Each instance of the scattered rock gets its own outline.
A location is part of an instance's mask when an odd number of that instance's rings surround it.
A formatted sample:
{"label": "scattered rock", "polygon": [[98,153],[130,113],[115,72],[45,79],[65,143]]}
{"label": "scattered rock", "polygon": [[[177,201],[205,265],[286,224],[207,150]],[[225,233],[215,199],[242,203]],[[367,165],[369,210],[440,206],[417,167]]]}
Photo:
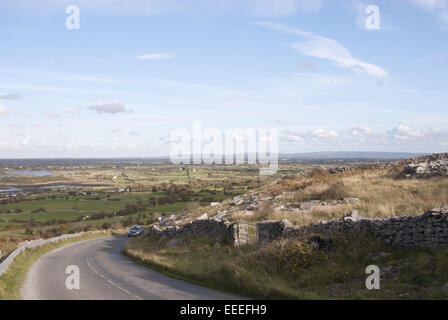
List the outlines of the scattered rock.
{"label": "scattered rock", "polygon": [[380,269],[380,277],[385,278],[395,275],[399,272],[400,268],[397,266],[389,266],[381,268]]}
{"label": "scattered rock", "polygon": [[356,204],[360,202],[361,200],[358,198],[345,198],[344,201],[348,204]]}
{"label": "scattered rock", "polygon": [[319,206],[318,205],[317,201],[310,201],[306,202],[303,202],[299,204],[299,209],[302,210],[312,210],[310,209],[317,207],[315,206]]}
{"label": "scattered rock", "polygon": [[177,246],[183,242],[183,239],[182,238],[178,239],[179,238],[174,238],[170,240],[166,245],[166,247],[168,247]]}
{"label": "scattered rock", "polygon": [[314,236],[309,239],[308,243],[312,245],[314,248],[318,250],[333,251],[334,247],[332,239],[328,238],[322,238],[318,236]]}
{"label": "scattered rock", "polygon": [[346,214],[343,218],[344,221],[354,221],[354,222],[365,219],[365,217],[361,216],[357,210],[353,210]]}
{"label": "scattered rock", "polygon": [[225,209],[224,211],[220,211],[215,215],[210,218],[218,221],[222,221],[226,219],[227,217],[226,213],[228,212]]}
{"label": "scattered rock", "polygon": [[447,297],[448,297],[448,283],[447,283],[443,285],[442,289]]}
{"label": "scattered rock", "polygon": [[370,253],[366,256],[370,259],[375,262],[383,261],[391,256],[391,253],[385,252],[380,252],[378,253]]}
{"label": "scattered rock", "polygon": [[204,220],[208,219],[208,217],[207,213],[204,213],[204,214],[197,218],[196,220]]}

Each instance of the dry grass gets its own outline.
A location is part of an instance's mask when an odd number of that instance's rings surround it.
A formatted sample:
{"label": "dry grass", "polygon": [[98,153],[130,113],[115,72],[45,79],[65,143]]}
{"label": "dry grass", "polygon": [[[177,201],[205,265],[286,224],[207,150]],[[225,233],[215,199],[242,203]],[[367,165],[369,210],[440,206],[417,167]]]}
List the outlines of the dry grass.
{"label": "dry grass", "polygon": [[[448,249],[432,250],[426,249],[389,247],[364,234],[360,235],[333,235],[335,246],[334,251],[316,251],[307,243],[306,238],[280,240],[258,250],[249,247],[237,249],[223,244],[221,239],[202,237],[185,237],[182,245],[166,248],[169,239],[145,238],[136,238],[129,241],[126,246],[126,253],[139,263],[178,278],[199,284],[232,292],[239,295],[262,299],[445,299],[442,285],[448,281],[448,275],[445,271],[448,266]],[[365,283],[366,277],[365,268],[373,263],[381,267],[398,266],[401,270],[396,276],[381,281],[381,290],[366,290]],[[371,259],[381,252],[388,252],[388,256],[379,261]]]}
{"label": "dry grass", "polygon": [[[312,210],[292,213],[284,212],[276,212],[272,209],[268,214],[263,208],[263,220],[275,220],[286,219],[297,225],[305,225],[316,222],[329,220],[343,216],[351,210],[358,210],[361,215],[370,218],[386,218],[394,216],[413,215],[419,215],[430,209],[448,205],[448,179],[442,177],[426,179],[398,179],[393,171],[383,170],[366,170],[353,174],[317,175],[311,179],[298,178],[298,183],[294,184],[290,181],[286,182],[286,186],[301,185],[292,196],[282,200],[282,203],[307,201],[315,199],[328,200],[339,200],[346,197],[360,198],[361,202],[355,205],[350,204],[339,206],[319,207]],[[252,222],[260,220],[258,214],[244,219]]]}
{"label": "dry grass", "polygon": [[[167,239],[160,240],[147,238],[131,240],[125,249],[128,254],[144,264],[180,278],[255,298],[290,298],[294,299],[335,298],[364,299],[444,299],[442,285],[447,282],[448,249],[433,250],[427,249],[390,247],[364,234],[360,235],[332,235],[335,245],[335,251],[324,254],[311,250],[304,240],[296,239],[276,242],[258,251],[252,248],[237,249],[223,244],[222,240],[210,238],[187,238],[181,246],[166,248]],[[283,203],[303,201],[314,199],[336,200],[346,196],[360,198],[361,203],[316,208],[311,210],[292,213],[274,211],[272,205],[265,203],[253,216],[235,215],[232,220],[259,221],[269,219],[276,220],[287,219],[298,226],[341,217],[351,210],[358,210],[361,215],[371,218],[384,218],[400,215],[420,215],[426,210],[448,204],[448,178],[437,178],[413,180],[397,178],[396,170],[364,170],[359,172],[328,175],[316,170],[310,178],[289,177],[270,189],[274,195],[294,191]],[[382,267],[389,266],[399,266],[400,274],[382,283],[382,290],[365,290],[365,267],[371,264],[378,264]],[[389,252],[388,258],[375,262],[370,258],[382,252]]]}

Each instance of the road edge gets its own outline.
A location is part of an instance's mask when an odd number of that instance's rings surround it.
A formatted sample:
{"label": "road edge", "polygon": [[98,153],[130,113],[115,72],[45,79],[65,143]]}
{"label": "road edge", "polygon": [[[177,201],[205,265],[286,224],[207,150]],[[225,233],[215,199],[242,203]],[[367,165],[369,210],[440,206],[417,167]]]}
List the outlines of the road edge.
{"label": "road edge", "polygon": [[136,264],[152,270],[160,273],[168,277],[179,280],[187,282],[198,286],[215,290],[225,294],[229,294],[237,296],[244,300],[245,299],[257,299],[254,297],[243,295],[239,292],[232,290],[225,289],[221,287],[213,285],[209,283],[196,280],[187,277],[177,273],[170,271],[170,270],[148,262],[140,258],[129,253],[123,248],[122,254],[128,258],[128,259]]}
{"label": "road edge", "polygon": [[34,264],[42,255],[71,244],[79,242],[91,240],[112,235],[112,231],[105,231],[103,232],[86,234],[79,237],[71,238],[45,244],[41,246],[25,250],[20,253],[9,266],[7,271],[0,277],[0,300],[23,300],[23,288],[27,279],[29,271]]}

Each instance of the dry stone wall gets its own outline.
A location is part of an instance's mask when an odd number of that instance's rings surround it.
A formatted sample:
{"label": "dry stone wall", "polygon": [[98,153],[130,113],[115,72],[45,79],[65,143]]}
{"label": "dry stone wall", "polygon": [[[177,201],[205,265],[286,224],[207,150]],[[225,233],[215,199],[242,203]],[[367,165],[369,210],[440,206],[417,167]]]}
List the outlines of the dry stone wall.
{"label": "dry stone wall", "polygon": [[395,245],[425,247],[444,247],[448,246],[448,206],[430,210],[422,215],[418,216],[410,216],[394,217],[386,219],[367,219],[360,216],[356,212],[352,212],[345,217],[327,222],[318,223],[303,227],[289,227],[285,228],[281,236],[288,237],[298,233],[311,232],[311,233],[330,234],[336,232],[371,232],[387,243]]}
{"label": "dry stone wall", "polygon": [[[176,238],[186,235],[213,236],[226,235],[228,243],[238,247],[254,243],[255,238],[257,245],[262,246],[278,239],[292,237],[298,234],[321,234],[327,236],[339,232],[347,233],[354,232],[370,232],[387,243],[394,245],[424,247],[448,247],[448,205],[440,208],[430,210],[419,216],[410,216],[394,217],[386,219],[370,219],[360,216],[357,211],[353,211],[341,218],[300,227],[293,226],[288,220],[274,221],[265,221],[251,225],[255,228],[249,229],[247,223],[236,223],[232,224],[214,219],[205,218],[190,222],[181,227],[176,226],[163,228],[153,226],[144,233],[148,236],[164,236]],[[250,234],[248,230],[252,230],[257,234]]]}
{"label": "dry stone wall", "polygon": [[186,235],[214,236],[222,235],[227,233],[228,229],[228,223],[213,219],[201,218],[203,219],[198,219],[186,224],[181,227],[177,226],[172,226],[163,228],[156,226],[151,227],[145,231],[145,236],[155,236],[160,237],[165,236],[174,238]]}

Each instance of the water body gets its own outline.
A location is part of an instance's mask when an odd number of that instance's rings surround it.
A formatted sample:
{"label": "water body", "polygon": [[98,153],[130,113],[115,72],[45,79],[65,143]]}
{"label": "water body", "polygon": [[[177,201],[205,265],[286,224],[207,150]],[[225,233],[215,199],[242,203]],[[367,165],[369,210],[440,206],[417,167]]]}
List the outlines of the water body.
{"label": "water body", "polygon": [[16,193],[24,191],[28,191],[40,189],[61,189],[65,188],[70,189],[75,189],[82,188],[82,186],[74,185],[49,185],[45,186],[34,186],[14,187],[9,187],[1,189],[0,188],[0,193]]}
{"label": "water body", "polygon": [[11,176],[18,175],[26,175],[37,176],[39,177],[52,175],[52,173],[45,171],[16,171],[12,172],[5,172],[6,175],[13,175]]}

